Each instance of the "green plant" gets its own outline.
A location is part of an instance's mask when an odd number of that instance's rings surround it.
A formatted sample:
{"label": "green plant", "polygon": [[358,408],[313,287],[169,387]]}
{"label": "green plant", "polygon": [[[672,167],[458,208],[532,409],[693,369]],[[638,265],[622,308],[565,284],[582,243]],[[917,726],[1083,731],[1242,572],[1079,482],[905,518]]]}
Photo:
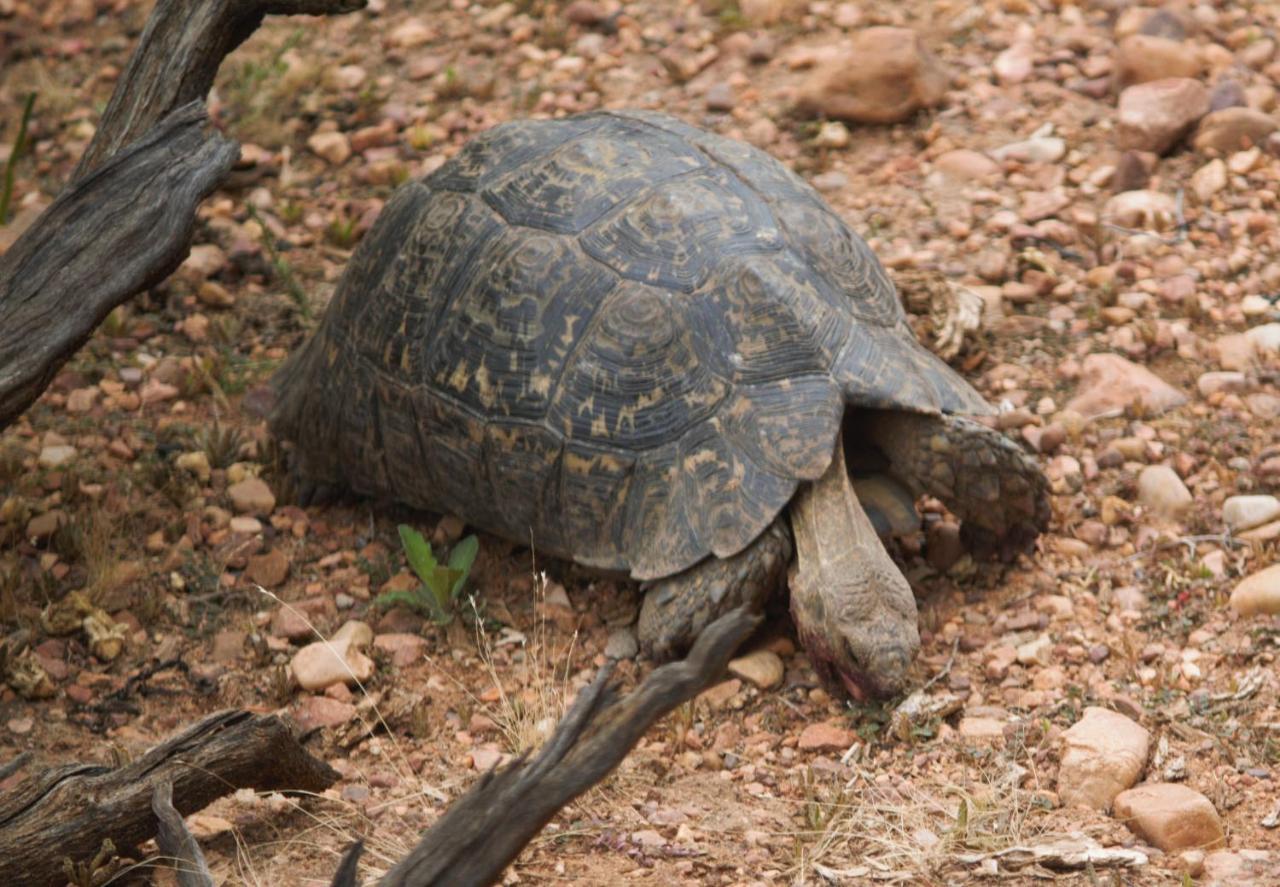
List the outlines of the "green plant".
{"label": "green plant", "polygon": [[36,97],[36,93],[32,92],[26,98],[14,144],[5,165],[3,184],[0,194],[0,225],[7,225],[9,218],[9,207],[12,196],[16,166],[25,150],[27,131],[34,104]]}
{"label": "green plant", "polygon": [[456,604],[460,597],[479,549],[478,538],[473,535],[464,538],[453,547],[446,565],[439,565],[430,544],[419,532],[402,523],[398,528],[408,563],[421,582],[419,587],[411,591],[396,590],[381,594],[377,600],[379,606],[387,608],[397,605],[403,605],[429,618],[437,625],[445,625],[453,621]]}
{"label": "green plant", "polygon": [[326,237],[333,244],[342,249],[350,249],[354,244],[357,238],[356,225],[357,219],[343,216],[332,220],[326,230]]}
{"label": "green plant", "polygon": [[260,243],[277,276],[284,285],[288,294],[304,318],[310,318],[311,314],[308,298],[293,273],[292,266],[279,253],[270,230],[253,205],[249,204],[247,208],[249,218],[258,223],[261,232]]}

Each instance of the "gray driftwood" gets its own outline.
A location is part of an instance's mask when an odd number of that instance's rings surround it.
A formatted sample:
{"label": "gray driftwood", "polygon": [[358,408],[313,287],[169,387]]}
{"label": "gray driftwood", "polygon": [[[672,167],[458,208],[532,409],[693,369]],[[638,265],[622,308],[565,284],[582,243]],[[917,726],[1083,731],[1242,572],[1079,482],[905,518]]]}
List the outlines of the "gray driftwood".
{"label": "gray driftwood", "polygon": [[65,190],[0,259],[0,431],[9,425],[42,393],[57,372],[113,308],[166,278],[188,254],[197,205],[226,177],[239,151],[236,143],[207,129],[202,104],[224,57],[246,39],[268,14],[332,14],[363,8],[365,0],[158,0],[91,142]]}
{"label": "gray driftwood", "polygon": [[[80,764],[57,766],[26,780],[0,798],[0,884],[59,885],[65,883],[63,860],[79,863],[94,858],[107,838],[124,854],[157,835],[157,818],[152,806],[157,785],[170,783],[178,815],[200,810],[216,799],[243,787],[263,791],[321,791],[337,780],[340,774],[304,750],[286,723],[275,716],[260,716],[241,711],[224,711],[210,716],[154,748],[132,763],[117,768]],[[170,829],[182,822],[175,817],[166,822]]]}

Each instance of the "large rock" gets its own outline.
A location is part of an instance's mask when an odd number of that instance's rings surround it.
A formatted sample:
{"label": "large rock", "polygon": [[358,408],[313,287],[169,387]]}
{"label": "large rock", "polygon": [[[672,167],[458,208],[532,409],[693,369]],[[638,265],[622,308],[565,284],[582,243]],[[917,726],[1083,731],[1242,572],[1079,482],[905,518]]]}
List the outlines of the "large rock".
{"label": "large rock", "polygon": [[269,486],[259,478],[250,477],[228,487],[227,493],[235,511],[240,514],[251,514],[269,516],[275,507],[276,500]]}
{"label": "large rock", "polygon": [[1058,777],[1059,796],[1065,805],[1082,804],[1098,810],[1107,810],[1117,795],[1134,784],[1144,768],[1149,750],[1150,734],[1145,728],[1121,714],[1098,707],[1088,707],[1080,721],[1062,734],[1063,750]]}
{"label": "large rock", "polygon": [[1223,520],[1227,527],[1236,532],[1256,527],[1280,517],[1280,498],[1268,495],[1242,495],[1229,497],[1223,505]]}
{"label": "large rock", "polygon": [[1174,147],[1209,110],[1211,97],[1206,87],[1198,81],[1188,78],[1169,78],[1131,86],[1123,90],[1119,98],[1117,131],[1120,148],[1164,154]]}
{"label": "large rock", "polygon": [[1118,88],[1170,78],[1195,78],[1200,75],[1204,67],[1202,58],[1195,48],[1169,38],[1144,34],[1136,34],[1125,38],[1119,43],[1113,62],[1113,77]]}
{"label": "large rock", "polygon": [[304,647],[291,659],[290,668],[299,685],[306,690],[321,690],[339,683],[365,683],[373,676],[374,663],[359,650],[373,641],[372,630],[363,623],[352,621],[347,623],[327,641],[315,642]]}
{"label": "large rock", "polygon": [[1202,119],[1192,140],[1192,145],[1195,150],[1202,152],[1213,150],[1225,155],[1257,145],[1265,145],[1268,136],[1280,128],[1280,121],[1265,112],[1246,107],[1228,107],[1209,114]]}
{"label": "large rock", "polygon": [[1171,783],[1154,783],[1140,786],[1121,793],[1115,798],[1113,814],[1144,840],[1168,853],[1191,849],[1210,849],[1224,846],[1225,840],[1221,822],[1214,806],[1205,796],[1187,786]]}
{"label": "large rock", "polygon": [[1145,368],[1116,354],[1097,353],[1086,356],[1082,363],[1081,379],[1077,395],[1067,404],[1067,408],[1089,419],[1120,411],[1139,403],[1147,415],[1155,415],[1184,404],[1188,400],[1184,394]]}
{"label": "large rock", "polygon": [[845,52],[818,66],[797,92],[797,106],[804,112],[857,122],[879,124],[900,122],[919,110],[941,104],[948,84],[948,76],[942,65],[924,46],[918,34],[908,28],[873,27],[858,32]]}
{"label": "large rock", "polygon": [[1150,465],[1143,468],[1138,477],[1138,501],[1151,512],[1163,518],[1177,519],[1189,508],[1193,501],[1193,497],[1181,479],[1173,469],[1164,465]]}
{"label": "large rock", "polygon": [[1251,575],[1240,581],[1232,592],[1229,605],[1240,615],[1247,616],[1258,614],[1280,614],[1280,564],[1275,564]]}

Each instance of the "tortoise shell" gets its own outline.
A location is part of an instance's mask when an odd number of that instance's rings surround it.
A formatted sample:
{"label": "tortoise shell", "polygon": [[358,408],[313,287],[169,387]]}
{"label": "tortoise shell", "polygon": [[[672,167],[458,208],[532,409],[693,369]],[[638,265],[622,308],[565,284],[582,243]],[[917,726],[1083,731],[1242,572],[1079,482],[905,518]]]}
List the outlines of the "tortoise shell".
{"label": "tortoise shell", "polygon": [[819,478],[829,463],[846,404],[927,412],[985,412],[989,407],[967,383],[915,342],[890,279],[869,248],[801,179],[758,149],[651,113],[598,112],[565,119],[503,123],[474,139],[433,174],[399,188],[356,251],[316,334],[277,375],[274,432],[293,443],[303,477],[434,511],[456,514],[473,525],[558,556],[647,580],[671,575],[711,555],[726,557],[746,547],[785,507],[801,481]]}

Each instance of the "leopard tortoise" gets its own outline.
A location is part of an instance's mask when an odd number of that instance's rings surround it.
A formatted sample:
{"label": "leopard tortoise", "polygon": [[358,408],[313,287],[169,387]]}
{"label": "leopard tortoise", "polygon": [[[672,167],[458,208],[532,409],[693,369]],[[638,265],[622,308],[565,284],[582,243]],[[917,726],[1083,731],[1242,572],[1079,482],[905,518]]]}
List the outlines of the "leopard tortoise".
{"label": "leopard tortoise", "polygon": [[1046,484],[1037,464],[1005,436],[961,415],[986,414],[991,408],[961,377],[916,343],[889,277],[868,247],[802,180],[764,152],[654,112],[598,112],[563,119],[504,123],[475,138],[438,170],[398,189],[356,251],[314,336],[277,372],[271,429],[294,449],[295,475],[313,488],[338,488],[460,517],[476,527],[590,567],[624,572],[647,585],[639,623],[640,648],[659,659],[679,654],[718,613],[745,603],[758,608],[789,577],[790,607],[800,640],[823,679],[858,696],[902,691],[919,644],[914,596],[860,503],[841,454],[862,465],[871,457],[908,497],[932,494],[962,519],[966,540],[1011,552],[1029,544],[1048,520]]}

